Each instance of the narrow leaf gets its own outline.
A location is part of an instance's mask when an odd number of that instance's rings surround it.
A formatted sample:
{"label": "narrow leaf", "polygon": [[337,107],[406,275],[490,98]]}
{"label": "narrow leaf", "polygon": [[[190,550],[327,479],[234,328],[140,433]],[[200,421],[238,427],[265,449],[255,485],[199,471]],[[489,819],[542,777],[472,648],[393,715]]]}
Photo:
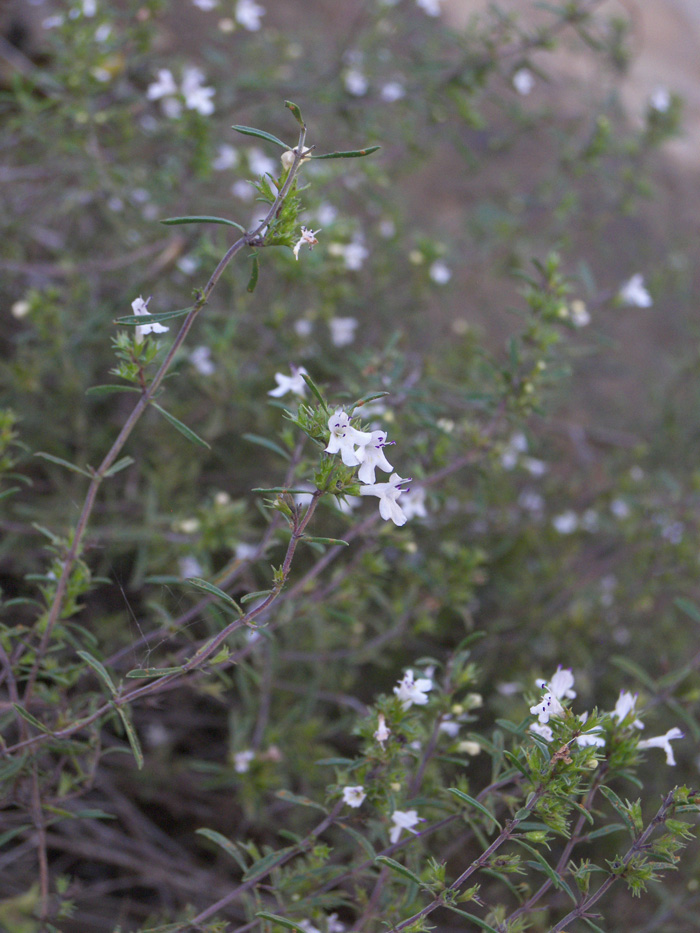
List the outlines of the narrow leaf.
{"label": "narrow leaf", "polygon": [[240,604],[245,604],[251,601],[264,597],[268,596],[273,590],[267,589],[269,590],[257,591],[244,595],[240,600]]}
{"label": "narrow leaf", "polygon": [[45,452],[37,452],[33,455],[51,462],[88,477],[88,478],[92,478],[92,474],[88,472],[88,471],[73,464],[68,461]]}
{"label": "narrow leaf", "polygon": [[133,679],[139,679],[156,678],[180,672],[183,667],[170,667],[166,668],[158,668],[134,669],[126,673],[126,678]]}
{"label": "narrow leaf", "polygon": [[489,819],[488,820],[496,825],[501,832],[503,827],[499,823],[486,807],[474,798],[456,788],[448,788],[448,792],[455,796],[459,799],[473,807]]}
{"label": "narrow leaf", "polygon": [[674,601],[675,606],[687,615],[697,623],[700,623],[700,610],[691,600],[681,597],[676,597]]}
{"label": "narrow leaf", "polygon": [[636,831],[633,822],[628,813],[627,808],[615,792],[606,786],[601,786],[600,791],[608,800],[625,824],[633,839],[636,837]]}
{"label": "narrow leaf", "polygon": [[112,695],[116,695],[117,691],[110,675],[102,663],[86,651],[80,649],[77,653],[96,673],[105,684]]}
{"label": "narrow leaf", "polygon": [[537,862],[554,886],[563,890],[570,896],[572,900],[576,903],[576,899],[573,893],[567,884],[553,868],[549,864],[542,854],[535,848],[526,842],[520,837],[516,835],[511,837],[512,841],[524,848],[532,854]]}
{"label": "narrow leaf", "polygon": [[651,691],[655,692],[655,684],[652,678],[638,665],[629,659],[623,656],[614,656],[611,660],[614,665],[619,668],[632,675]]}
{"label": "narrow leaf", "polygon": [[105,395],[123,392],[141,393],[141,389],[134,386],[116,384],[112,385],[100,385],[94,386],[86,390],[86,395]]}
{"label": "narrow leaf", "polygon": [[151,402],[151,406],[157,410],[179,431],[189,440],[198,445],[206,448],[211,449],[209,444],[202,439],[189,428],[155,402]]}
{"label": "narrow leaf", "polygon": [[284,101],[285,106],[289,109],[301,127],[305,126],[300,109],[296,104],[288,100]]}
{"label": "narrow leaf", "polygon": [[604,826],[585,835],[585,840],[592,840],[626,829],[625,825],[621,823],[615,823]]}
{"label": "narrow leaf", "polygon": [[126,456],[115,462],[105,473],[104,476],[109,477],[117,473],[126,468],[135,462],[134,457]]}
{"label": "narrow leaf", "polygon": [[285,150],[289,150],[291,147],[276,137],[271,134],[259,129],[241,125],[235,125],[231,128],[244,135],[252,136],[258,138],[271,142],[279,146]]}
{"label": "narrow leaf", "polygon": [[193,309],[191,307],[187,308],[154,314],[142,315],[131,315],[115,319],[114,323],[122,325],[127,325],[132,326],[159,323],[185,315]]}
{"label": "narrow leaf", "polygon": [[487,923],[476,916],[468,913],[450,904],[447,903],[443,905],[451,911],[456,913],[464,917],[483,930],[487,931],[487,933],[497,933],[497,931]]}
{"label": "narrow leaf", "polygon": [[530,779],[530,775],[523,763],[514,755],[510,752],[504,749],[503,753],[503,757],[512,765],[523,774],[526,778]]}
{"label": "narrow leaf", "polygon": [[305,382],[321,405],[326,413],[330,412],[320,391],[315,383],[307,373],[301,373],[302,377]]}
{"label": "narrow leaf", "polygon": [[257,285],[259,274],[259,264],[257,254],[253,254],[252,259],[252,265],[250,278],[246,288],[249,293],[253,293]]}
{"label": "narrow leaf", "polygon": [[375,861],[386,866],[396,873],[407,878],[420,887],[422,887],[423,883],[420,878],[407,868],[398,862],[388,857],[380,855],[376,857]]}
{"label": "narrow leaf", "polygon": [[307,543],[317,543],[332,546],[349,546],[349,542],[341,539],[313,536],[305,536],[301,540]]}
{"label": "narrow leaf", "polygon": [[291,930],[297,931],[297,933],[305,933],[304,928],[298,924],[284,917],[268,912],[260,911],[255,914],[256,917],[262,919],[270,921]]}
{"label": "narrow leaf", "polygon": [[244,873],[247,867],[246,863],[236,846],[221,834],[213,830],[206,828],[196,829],[196,833],[206,838],[224,850],[229,856],[235,860]]}
{"label": "narrow leaf", "polygon": [[235,227],[242,232],[245,232],[245,228],[241,225],[228,219],[215,216],[203,215],[199,216],[188,216],[169,218],[159,221],[164,225],[176,225],[200,223],[208,223],[221,224]]}
{"label": "narrow leaf", "polygon": [[371,860],[376,860],[376,853],[373,847],[363,834],[344,823],[336,823],[337,827],[345,832],[353,838],[364,851]]}
{"label": "narrow leaf", "polygon": [[338,151],[317,156],[311,156],[312,159],[332,159],[355,158],[367,156],[377,151],[382,147],[379,146],[373,146],[365,149],[346,151]]}
{"label": "narrow leaf", "polygon": [[20,716],[39,730],[44,733],[48,733],[51,731],[30,713],[19,704],[13,703],[12,706]]}
{"label": "narrow leaf", "polygon": [[254,878],[263,877],[278,863],[287,859],[290,854],[296,851],[296,846],[290,846],[274,852],[270,853],[257,861],[250,866],[243,877],[244,881]]}
{"label": "narrow leaf", "polygon": [[388,396],[390,393],[386,391],[378,391],[366,395],[362,397],[354,403],[353,408],[357,409],[366,404],[374,400],[382,398]]}
{"label": "narrow leaf", "polygon": [[220,599],[235,610],[241,617],[245,614],[237,602],[229,595],[213,584],[200,578],[192,577],[188,577],[184,582],[200,590],[202,590]]}
{"label": "narrow leaf", "polygon": [[279,798],[287,802],[294,803],[307,807],[318,809],[327,814],[327,809],[320,804],[305,796],[297,795],[285,789],[277,790],[275,795]]}
{"label": "narrow leaf", "polygon": [[126,711],[120,707],[116,707],[117,712],[122,722],[138,768],[140,771],[143,767],[144,763],[144,758],[139,739]]}
{"label": "narrow leaf", "polygon": [[242,435],[243,439],[268,449],[278,454],[288,461],[291,459],[289,453],[276,443],[266,438],[253,434],[247,433]]}

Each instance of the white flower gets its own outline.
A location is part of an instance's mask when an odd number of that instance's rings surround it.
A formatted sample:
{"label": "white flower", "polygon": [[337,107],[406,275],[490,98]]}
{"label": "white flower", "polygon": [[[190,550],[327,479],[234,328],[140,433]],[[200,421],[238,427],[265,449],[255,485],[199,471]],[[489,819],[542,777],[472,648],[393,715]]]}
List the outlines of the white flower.
{"label": "white flower", "polygon": [[611,502],[610,507],[611,512],[616,518],[621,519],[628,517],[630,513],[630,509],[627,503],[622,499],[618,498]]}
{"label": "white flower", "polygon": [[267,394],[273,397],[281,397],[290,392],[301,397],[305,396],[307,387],[303,377],[308,371],[303,367],[297,367],[291,364],[291,376],[286,376],[281,373],[275,373],[274,377],[277,383],[276,389],[269,390]]}
{"label": "white flower", "polygon": [[254,545],[244,542],[240,542],[235,546],[234,553],[236,560],[241,561],[247,561],[252,559],[258,553],[258,547]]}
{"label": "white flower", "polygon": [[214,111],[214,105],[211,99],[215,93],[215,88],[201,86],[205,76],[198,67],[186,67],[183,72],[182,91],[187,109],[194,110],[203,115],[211,115]]}
{"label": "white flower", "polygon": [[561,717],[565,711],[558,698],[552,692],[548,692],[543,695],[540,704],[530,707],[530,713],[538,716],[539,723],[544,724],[548,723],[551,716]]}
{"label": "white flower", "polygon": [[417,831],[412,828],[423,820],[419,818],[416,810],[403,811],[397,810],[393,812],[391,819],[395,825],[390,829],[389,837],[392,844],[398,842],[402,831],[405,829],[417,835]]}
{"label": "white flower", "polygon": [[327,916],[327,933],[344,933],[346,926],[345,924],[338,920],[338,916],[337,913],[332,913]]}
{"label": "white flower", "polygon": [[647,308],[652,306],[653,302],[651,297],[644,284],[644,276],[638,273],[630,278],[619,290],[619,297],[624,303],[641,308]]}
{"label": "white flower", "polygon": [[553,733],[551,727],[546,725],[542,725],[539,723],[534,723],[529,727],[528,731],[541,737],[550,743],[553,739]]}
{"label": "white flower", "polygon": [[664,113],[668,111],[671,103],[671,96],[668,90],[663,87],[657,87],[652,93],[649,100],[650,107],[660,113]]}
{"label": "white flower", "polygon": [[[611,715],[621,724],[631,714],[637,713],[635,709],[638,695],[622,690]],[[644,729],[644,724],[638,719],[634,719],[631,724],[638,729]]]}
{"label": "white flower", "polygon": [[221,144],[218,148],[216,156],[212,162],[212,168],[217,171],[223,171],[233,167],[237,164],[239,158],[237,150],[233,146],[226,144]]}
{"label": "white flower", "polygon": [[413,671],[409,669],[405,673],[403,677],[399,682],[398,686],[394,687],[393,691],[401,702],[404,710],[408,709],[413,705],[423,705],[427,704],[429,699],[426,693],[433,689],[433,683],[431,679],[425,678],[414,679]]}
{"label": "white flower", "polygon": [[261,176],[266,175],[273,175],[276,173],[277,165],[275,161],[269,157],[258,147],[251,147],[248,151],[247,156],[250,169],[253,174]]}
{"label": "white flower", "polygon": [[[143,337],[151,333],[162,333],[167,332],[169,328],[156,322],[150,324],[136,325],[136,342],[142,342]],[[140,296],[131,303],[134,315],[148,317],[149,313],[147,307],[150,298],[145,301]]]}
{"label": "white flower", "polygon": [[354,96],[362,96],[366,94],[369,86],[366,76],[357,68],[353,67],[346,70],[343,79],[346,90]]}
{"label": "white flower", "polygon": [[373,736],[378,743],[383,746],[385,741],[387,741],[392,731],[387,727],[384,715],[380,713],[378,716],[378,728],[373,734]]}
{"label": "white flower", "polygon": [[159,69],[156,73],[156,81],[148,86],[146,94],[148,100],[158,100],[166,97],[175,95],[178,91],[177,86],[171,71],[168,69]]}
{"label": "white flower", "polygon": [[520,95],[527,96],[533,89],[535,84],[535,80],[531,71],[524,67],[517,70],[512,77],[512,82],[515,89]]}
{"label": "white flower", "polygon": [[341,347],[351,344],[355,338],[355,331],[358,325],[357,319],[350,317],[334,317],[329,320],[328,324],[331,336],[331,341],[335,347]]}
{"label": "white flower", "polygon": [[188,578],[197,577],[201,578],[203,575],[203,570],[201,565],[197,559],[193,556],[189,555],[181,558],[178,563],[180,576],[183,580]]}
{"label": "white flower", "polygon": [[443,732],[453,739],[457,737],[460,727],[460,723],[454,720],[450,717],[446,717],[440,724],[438,728],[438,732]]}
{"label": "white flower", "polygon": [[428,514],[425,506],[426,494],[425,489],[420,486],[414,486],[405,491],[401,501],[401,507],[407,520],[409,520],[415,517],[426,518]]}
{"label": "white flower", "polygon": [[198,8],[203,11],[211,11],[218,6],[218,0],[192,0],[193,4]]}
{"label": "white flower", "polygon": [[[604,747],[606,743],[605,737],[598,734],[603,731],[601,726],[593,726],[588,731],[584,731],[575,740],[580,747]],[[589,716],[587,712],[580,717],[583,724]]]}
{"label": "white flower", "polygon": [[338,213],[337,209],[331,203],[324,202],[318,207],[314,213],[317,220],[323,227],[331,225],[336,220]]}
{"label": "white flower", "polygon": [[309,248],[310,251],[318,242],[316,235],[321,229],[313,231],[303,226],[301,228],[301,236],[293,248],[293,252],[296,260],[298,260],[301,247],[306,244]]}
{"label": "white flower", "polygon": [[19,320],[25,317],[31,310],[31,304],[26,300],[20,300],[12,304],[11,309],[12,316]]}
{"label": "white flower", "polygon": [[569,309],[570,313],[570,320],[575,327],[580,328],[587,326],[591,321],[591,317],[584,302],[580,300],[573,300]]}
{"label": "white flower", "polygon": [[423,10],[427,15],[434,16],[439,16],[441,11],[440,7],[442,0],[416,0],[417,6]]}
{"label": "white flower", "polygon": [[393,470],[384,453],[384,448],[387,444],[386,437],[386,432],[379,430],[371,433],[369,443],[357,449],[356,455],[361,465],[357,475],[361,483],[370,484],[375,483],[375,470],[378,468],[390,474]]}
{"label": "white flower", "polygon": [[643,740],[638,743],[638,748],[642,749],[659,747],[665,751],[667,764],[672,766],[676,764],[672,748],[670,742],[684,737],[684,733],[677,727],[673,727],[665,735]]}
{"label": "white flower", "polygon": [[254,195],[254,188],[246,181],[241,179],[235,182],[231,187],[231,193],[236,197],[243,201],[249,201],[253,199]]}
{"label": "white flower", "polygon": [[255,0],[238,0],[235,11],[235,17],[238,23],[246,29],[250,31],[256,31],[260,29],[261,25],[261,19],[266,13],[265,8],[256,3]]}
{"label": "white flower", "polygon": [[103,23],[96,29],[95,34],[95,41],[99,43],[104,43],[108,39],[112,32],[112,28],[108,23]]}
{"label": "white flower", "polygon": [[341,409],[337,409],[335,413],[329,418],[328,425],[330,432],[330,439],[325,451],[332,454],[340,452],[343,463],[347,466],[355,466],[361,463],[355,449],[355,445],[362,446],[366,445],[371,440],[371,434],[357,430],[351,426],[348,414]]}
{"label": "white flower", "polygon": [[579,522],[578,517],[575,512],[570,509],[552,518],[552,525],[558,533],[565,535],[571,534],[576,531]]}
{"label": "white flower", "polygon": [[360,486],[360,495],[374,495],[380,499],[379,506],[380,515],[386,521],[391,520],[398,526],[402,526],[408,520],[398,503],[398,497],[406,490],[400,489],[401,485],[410,482],[410,478],[401,478],[395,472],[390,475],[389,482]]}
{"label": "white flower", "polygon": [[255,758],[255,753],[251,750],[245,750],[233,754],[234,770],[238,773],[244,773],[248,771],[250,767],[250,762]]}
{"label": "white flower", "polygon": [[457,748],[457,752],[463,752],[473,757],[481,753],[481,747],[478,742],[476,742],[469,740],[464,740],[458,743]]}
{"label": "white flower", "polygon": [[293,326],[295,333],[300,337],[305,338],[311,335],[313,328],[313,322],[305,318],[303,318],[296,321]]}
{"label": "white flower", "polygon": [[189,356],[190,361],[195,368],[201,375],[208,376],[213,375],[216,369],[215,365],[211,358],[211,349],[207,346],[202,345],[193,349]]}
{"label": "white flower", "polygon": [[544,506],[544,500],[541,494],[533,490],[523,490],[518,499],[518,503],[520,507],[530,512],[535,513],[541,512]]}
{"label": "white flower", "polygon": [[429,276],[433,282],[439,285],[443,285],[448,283],[452,277],[452,273],[448,266],[441,260],[437,260],[432,263],[429,269]]}
{"label": "white flower", "polygon": [[555,673],[549,682],[539,678],[535,681],[536,685],[541,688],[547,688],[557,699],[568,698],[572,699],[576,697],[576,692],[571,689],[574,684],[574,678],[571,669],[562,669],[560,664]]}
{"label": "white flower", "polygon": [[380,98],[385,102],[391,103],[401,99],[405,96],[405,88],[399,81],[391,81],[382,86],[380,93]]}
{"label": "white flower", "polygon": [[321,933],[321,931],[308,920],[304,919],[299,922],[298,925],[300,927],[307,933]]}
{"label": "white flower", "polygon": [[360,807],[366,797],[366,794],[362,785],[356,786],[347,786],[343,788],[342,796],[344,803],[354,808]]}
{"label": "white flower", "polygon": [[88,17],[92,17],[95,15],[97,8],[96,0],[83,0],[82,7],[82,11],[84,16]]}
{"label": "white flower", "polygon": [[369,253],[368,249],[364,246],[361,240],[355,239],[344,247],[342,253],[346,269],[350,271],[357,271],[361,269]]}

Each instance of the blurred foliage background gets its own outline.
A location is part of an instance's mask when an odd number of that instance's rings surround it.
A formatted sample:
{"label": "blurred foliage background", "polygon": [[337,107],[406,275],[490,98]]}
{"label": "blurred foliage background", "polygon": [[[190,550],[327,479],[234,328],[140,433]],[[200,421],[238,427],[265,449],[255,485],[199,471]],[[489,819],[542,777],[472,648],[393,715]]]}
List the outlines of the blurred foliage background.
{"label": "blurred foliage background", "polygon": [[[160,227],[167,216],[217,214],[249,226],[263,214],[249,180],[280,171],[279,150],[233,132],[232,123],[262,127],[294,145],[298,129],[282,101],[299,103],[318,151],[381,145],[368,159],[305,164],[302,221],[321,234],[314,251],[266,248],[252,294],[247,257],[226,273],[166,383],[163,404],[211,446],[195,447],[154,411],[148,412],[125,448],[137,462],[103,485],[88,536],[84,589],[36,700],[66,720],[87,708],[99,691],[74,652],[89,648],[120,677],[133,667],[160,667],[219,628],[222,617],[183,581],[190,575],[213,580],[237,597],[267,588],[286,541],[284,528],[253,488],[310,483],[315,459],[282,412],[294,402],[268,398],[277,374],[301,364],[339,405],[378,390],[390,393],[374,410],[394,442],[388,459],[427,490],[426,513],[399,530],[378,522],[366,499],[350,515],[322,502],[312,533],[351,541],[342,553],[321,544],[298,555],[290,586],[268,617],[269,637],[230,639],[240,663],[133,708],[147,763],[137,772],[122,737],[114,726],[55,760],[46,795],[74,817],[79,805],[117,818],[60,819],[48,829],[51,872],[76,907],[66,931],[136,930],[226,893],[229,867],[193,833],[206,824],[265,844],[301,827],[273,793],[282,788],[321,799],[333,774],[311,761],[356,752],[355,719],[419,657],[443,663],[467,634],[482,633],[471,649],[484,702],[480,730],[527,713],[523,692],[559,665],[573,668],[583,704],[611,706],[622,687],[640,692],[659,729],[680,724],[686,733],[677,768],[644,771],[651,792],[697,779],[698,612],[696,218],[687,192],[693,169],[669,158],[666,146],[683,132],[682,99],[664,86],[632,114],[618,91],[639,46],[634,15],[617,3],[512,4],[486,10],[465,2],[267,2],[83,2],[11,4],[3,11],[0,168],[2,462],[6,477],[0,549],[4,650],[14,659],[30,641],[41,593],[51,590],[50,535],[68,536],[85,494],[86,476],[34,455],[40,451],[82,466],[98,464],[132,407],[130,395],[87,391],[113,381],[115,322],[141,294],[155,313],[186,307],[232,241],[226,226]],[[21,806],[13,799],[6,810],[11,846],[0,858],[0,926],[30,932],[36,864]],[[614,929],[692,930],[698,897],[692,866],[638,911],[624,896],[610,908]],[[489,780],[484,754],[470,760],[470,782]],[[642,300],[626,300],[624,286],[643,275]],[[244,770],[237,755],[250,749],[255,760]]]}

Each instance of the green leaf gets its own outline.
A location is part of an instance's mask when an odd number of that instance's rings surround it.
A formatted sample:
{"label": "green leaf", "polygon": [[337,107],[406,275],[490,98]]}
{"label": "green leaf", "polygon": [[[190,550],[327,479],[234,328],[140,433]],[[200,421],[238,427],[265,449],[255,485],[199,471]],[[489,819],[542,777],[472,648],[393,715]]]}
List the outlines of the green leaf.
{"label": "green leaf", "polygon": [[340,822],[335,825],[352,837],[364,851],[370,859],[374,861],[377,857],[374,848],[364,835],[346,824]]}
{"label": "green leaf", "polygon": [[629,831],[634,840],[637,834],[632,820],[628,813],[628,809],[615,792],[610,788],[606,786],[601,786],[600,791],[608,800],[622,820]]}
{"label": "green leaf", "polygon": [[682,597],[678,597],[673,600],[675,606],[696,622],[700,624],[700,609],[690,600]]}
{"label": "green leaf", "polygon": [[297,795],[285,789],[276,791],[275,796],[287,802],[294,803],[307,807],[318,809],[325,813],[329,812],[325,807],[305,796]]}
{"label": "green leaf", "polygon": [[195,833],[206,838],[224,850],[239,866],[244,873],[247,867],[246,863],[241,853],[233,843],[221,834],[213,830],[206,828],[198,828]]}
{"label": "green leaf", "polygon": [[240,618],[245,614],[238,603],[229,595],[213,584],[200,578],[192,577],[188,577],[184,582],[196,588],[216,597],[221,600],[236,611]]}
{"label": "green leaf", "polygon": [[474,798],[456,788],[448,788],[448,792],[452,794],[464,802],[473,807],[489,819],[488,820],[496,825],[501,832],[502,830],[502,826],[484,805]]}
{"label": "green leaf", "polygon": [[655,683],[643,669],[629,659],[623,656],[614,656],[611,660],[614,665],[619,668],[632,675],[651,691],[655,692]]}
{"label": "green leaf", "polygon": [[289,929],[296,931],[299,933],[304,933],[304,927],[284,917],[271,913],[263,911],[258,912],[254,915],[258,918],[270,921]]}
{"label": "green leaf", "polygon": [[94,386],[86,390],[86,395],[105,395],[122,392],[128,392],[141,394],[142,390],[134,386],[117,384],[112,385],[102,385]]}
{"label": "green leaf", "polygon": [[353,408],[356,409],[374,400],[382,398],[388,396],[390,393],[386,391],[378,391],[366,395],[362,397],[353,404]]}
{"label": "green leaf", "polygon": [[306,543],[314,543],[323,544],[331,546],[349,546],[349,542],[342,539],[304,535],[301,540]]}
{"label": "green leaf", "polygon": [[407,878],[420,887],[423,887],[423,883],[420,878],[407,868],[398,862],[386,856],[381,855],[376,857],[375,861],[386,866],[396,873],[406,878]]}
{"label": "green leaf", "polygon": [[198,216],[188,216],[168,218],[159,222],[164,225],[176,225],[200,223],[211,223],[232,226],[245,233],[245,229],[242,225],[228,219],[215,216],[203,215]]}
{"label": "green leaf", "polygon": [[308,489],[298,489],[287,487],[255,487],[250,491],[258,493],[284,493],[292,495],[297,494],[301,494],[308,495],[312,494],[312,491]]}
{"label": "green leaf", "polygon": [[206,448],[211,449],[210,445],[196,434],[189,428],[155,402],[151,402],[151,406],[161,413],[173,426],[189,440],[198,445]]}
{"label": "green leaf", "polygon": [[116,695],[117,691],[113,681],[103,664],[86,651],[80,649],[77,653],[96,673],[105,684],[113,696]]}
{"label": "green leaf", "polygon": [[243,876],[244,882],[253,878],[262,877],[268,874],[271,869],[280,862],[286,860],[289,855],[297,851],[297,846],[290,846],[268,854],[251,865]]}
{"label": "green leaf", "polygon": [[279,146],[285,150],[289,150],[291,147],[276,137],[271,134],[259,129],[241,125],[235,125],[231,128],[244,135],[252,136],[258,138],[271,142]]}
{"label": "green leaf", "polygon": [[479,918],[450,904],[446,903],[442,906],[444,906],[451,911],[456,913],[464,917],[474,924],[488,933],[499,933],[487,923]]}
{"label": "green leaf", "polygon": [[115,319],[114,323],[122,325],[134,326],[139,325],[147,325],[164,322],[187,314],[192,310],[192,306],[188,308],[154,314],[142,315],[131,315]]}
{"label": "green leaf", "polygon": [[379,146],[373,146],[365,149],[346,151],[338,151],[317,156],[311,156],[312,159],[338,159],[363,157],[371,154],[377,151],[382,147]]}
{"label": "green leaf", "polygon": [[72,471],[88,477],[88,478],[92,478],[92,474],[86,470],[75,465],[63,459],[45,452],[40,451],[35,453],[34,456],[39,457],[48,461],[62,466]]}
{"label": "green leaf", "polygon": [[252,254],[252,265],[250,278],[247,285],[247,291],[250,293],[254,292],[257,285],[259,274],[259,264],[257,254]]}
{"label": "green leaf", "polygon": [[592,840],[626,829],[625,825],[621,823],[615,823],[613,824],[609,824],[589,833],[585,835],[586,840]]}
{"label": "green leaf", "polygon": [[51,731],[30,713],[19,704],[13,703],[12,706],[20,716],[42,732],[47,734]]}
{"label": "green leaf", "polygon": [[269,590],[257,591],[244,595],[240,600],[240,604],[245,604],[251,601],[255,600],[259,598],[268,596],[272,591],[271,589],[267,589]]}
{"label": "green leaf", "polygon": [[131,722],[127,711],[119,707],[115,707],[118,714],[122,722],[137,765],[138,770],[142,770],[144,763],[144,759],[143,754],[138,736]]}
{"label": "green leaf", "polygon": [[568,885],[560,876],[549,864],[542,854],[535,848],[518,836],[514,835],[511,840],[525,849],[533,855],[537,863],[542,869],[554,886],[563,890],[567,893],[574,903],[576,903],[576,898]]}
{"label": "green leaf", "polygon": [[315,383],[307,373],[301,373],[303,380],[310,389],[327,414],[329,413],[328,407],[320,391]]}
{"label": "green leaf", "polygon": [[290,454],[275,442],[264,437],[253,434],[247,433],[242,435],[243,438],[251,443],[264,447],[272,451],[281,456],[288,461],[291,459]]}
{"label": "green leaf", "polygon": [[109,477],[114,475],[129,466],[135,462],[134,458],[129,456],[125,456],[113,464],[104,474],[105,477]]}
{"label": "green leaf", "polygon": [[530,775],[524,764],[514,755],[510,752],[504,749],[503,754],[504,758],[527,778],[529,779]]}
{"label": "green leaf", "polygon": [[1,493],[0,494],[0,500],[1,500],[19,491],[20,487],[11,487]]}
{"label": "green leaf", "polygon": [[134,669],[126,673],[126,678],[131,679],[139,679],[156,678],[167,675],[177,673],[182,671],[182,666],[177,667],[139,669]]}
{"label": "green leaf", "polygon": [[289,109],[294,116],[298,123],[302,128],[305,126],[300,109],[296,104],[288,100],[284,101],[285,106]]}

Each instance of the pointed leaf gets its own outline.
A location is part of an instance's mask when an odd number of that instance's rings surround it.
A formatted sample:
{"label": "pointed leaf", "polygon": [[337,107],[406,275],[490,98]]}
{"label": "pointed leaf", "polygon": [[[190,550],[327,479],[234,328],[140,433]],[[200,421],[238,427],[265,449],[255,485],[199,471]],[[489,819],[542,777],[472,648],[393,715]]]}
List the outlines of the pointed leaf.
{"label": "pointed leaf", "polygon": [[452,794],[461,800],[473,807],[489,819],[488,820],[496,825],[501,832],[502,830],[502,826],[484,805],[474,798],[456,788],[448,788],[448,792]]}
{"label": "pointed leaf", "polygon": [[331,159],[354,158],[363,157],[371,154],[377,151],[382,147],[378,146],[373,146],[365,149],[346,151],[338,151],[317,156],[311,156],[312,159]]}
{"label": "pointed leaf", "polygon": [[105,684],[112,695],[116,695],[117,691],[113,681],[103,664],[86,651],[80,649],[77,653],[96,673]]}
{"label": "pointed leaf", "polygon": [[279,798],[285,801],[298,804],[302,806],[318,809],[325,813],[329,812],[325,807],[305,796],[297,795],[285,789],[276,791],[275,795]]}
{"label": "pointed leaf", "polygon": [[243,439],[247,440],[250,442],[266,448],[278,454],[288,461],[291,459],[290,454],[277,444],[275,442],[268,439],[254,434],[247,433],[242,435]]}
{"label": "pointed leaf", "polygon": [[407,878],[420,887],[422,887],[423,883],[420,878],[407,868],[395,860],[381,855],[376,857],[375,861],[386,866],[396,873]]}
{"label": "pointed leaf", "polygon": [[213,584],[200,578],[194,577],[188,577],[184,582],[200,590],[202,590],[220,599],[229,606],[234,609],[241,617],[245,614],[238,603],[229,595]]}
{"label": "pointed leaf", "polygon": [[137,679],[156,678],[180,672],[182,671],[182,667],[169,667],[167,668],[158,668],[134,669],[126,673],[126,678],[133,679]]}
{"label": "pointed leaf", "polygon": [[298,123],[301,127],[305,126],[300,109],[296,104],[288,100],[284,101],[285,106],[291,111]]}
{"label": "pointed leaf", "polygon": [[700,623],[700,609],[690,600],[682,597],[678,597],[673,600],[676,607],[682,611],[697,623]]}
{"label": "pointed leaf", "polygon": [[143,754],[138,736],[131,722],[127,711],[119,707],[115,707],[122,722],[138,768],[140,770],[143,768],[144,762]]}
{"label": "pointed leaf", "polygon": [[576,903],[576,898],[568,885],[554,869],[549,864],[542,854],[535,848],[523,840],[520,836],[515,835],[511,837],[511,841],[523,847],[533,855],[537,863],[542,869],[554,886],[563,890],[567,893],[574,903]]}
{"label": "pointed leaf", "polygon": [[263,877],[269,873],[274,866],[288,858],[290,854],[297,852],[297,846],[290,846],[274,852],[270,853],[258,860],[250,866],[243,877],[244,881],[254,878]]}
{"label": "pointed leaf", "polygon": [[272,591],[271,589],[267,589],[269,590],[257,591],[244,595],[240,600],[240,604],[245,604],[251,601],[264,597],[268,596]]}
{"label": "pointed leaf", "polygon": [[13,703],[12,706],[20,716],[39,730],[44,733],[48,733],[51,731],[30,713],[19,704]]}
{"label": "pointed leaf", "polygon": [[451,911],[456,913],[464,917],[483,930],[487,931],[487,933],[499,933],[487,923],[479,918],[448,903],[444,904],[444,906]]}
{"label": "pointed leaf", "polygon": [[151,406],[157,410],[179,431],[189,440],[198,445],[206,448],[211,449],[209,444],[202,439],[189,428],[155,402],[151,402]]}
{"label": "pointed leaf", "polygon": [[164,225],[176,225],[200,223],[210,223],[227,225],[232,226],[245,233],[245,228],[241,225],[228,219],[215,216],[202,215],[200,216],[188,216],[168,218],[159,222]]}
{"label": "pointed leaf", "polygon": [[141,325],[149,325],[155,323],[160,323],[185,315],[193,309],[190,307],[188,308],[154,314],[142,315],[131,315],[115,319],[114,323],[122,325],[134,326]]}
{"label": "pointed leaf", "polygon": [[258,912],[254,915],[258,918],[270,921],[291,930],[297,931],[297,933],[305,933],[305,928],[302,926],[284,917],[271,913],[263,911]]}
{"label": "pointed leaf", "polygon": [[61,458],[42,451],[36,453],[33,455],[64,467],[72,471],[88,477],[88,478],[92,478],[92,474],[86,470],[75,465]]}
{"label": "pointed leaf", "polygon": [[320,391],[315,383],[307,373],[301,373],[302,377],[305,382],[321,405],[327,414],[329,411],[328,407]]}
{"label": "pointed leaf", "polygon": [[242,855],[235,845],[221,834],[213,830],[206,828],[198,828],[195,833],[206,838],[224,850],[229,856],[235,860],[244,873],[247,867],[246,863]]}
{"label": "pointed leaf", "polygon": [[241,125],[235,125],[231,127],[241,134],[256,137],[273,143],[288,151],[291,147],[276,137],[271,134],[259,129]]}
{"label": "pointed leaf", "polygon": [[339,822],[335,825],[340,829],[344,831],[353,838],[364,851],[371,860],[375,860],[377,856],[373,847],[363,834],[344,823]]}
{"label": "pointed leaf", "polygon": [[121,392],[129,392],[141,394],[142,390],[134,386],[115,384],[113,385],[100,385],[94,386],[86,390],[86,395],[106,395]]}
{"label": "pointed leaf", "polygon": [[253,254],[252,259],[252,265],[250,278],[247,287],[247,291],[250,293],[254,292],[257,285],[259,274],[259,263],[257,254]]}
{"label": "pointed leaf", "polygon": [[105,477],[109,477],[114,475],[129,466],[135,462],[134,458],[129,456],[125,456],[113,464],[104,474]]}
{"label": "pointed leaf", "polygon": [[331,546],[349,546],[349,542],[342,539],[304,535],[301,540],[307,543],[314,543],[323,544]]}

